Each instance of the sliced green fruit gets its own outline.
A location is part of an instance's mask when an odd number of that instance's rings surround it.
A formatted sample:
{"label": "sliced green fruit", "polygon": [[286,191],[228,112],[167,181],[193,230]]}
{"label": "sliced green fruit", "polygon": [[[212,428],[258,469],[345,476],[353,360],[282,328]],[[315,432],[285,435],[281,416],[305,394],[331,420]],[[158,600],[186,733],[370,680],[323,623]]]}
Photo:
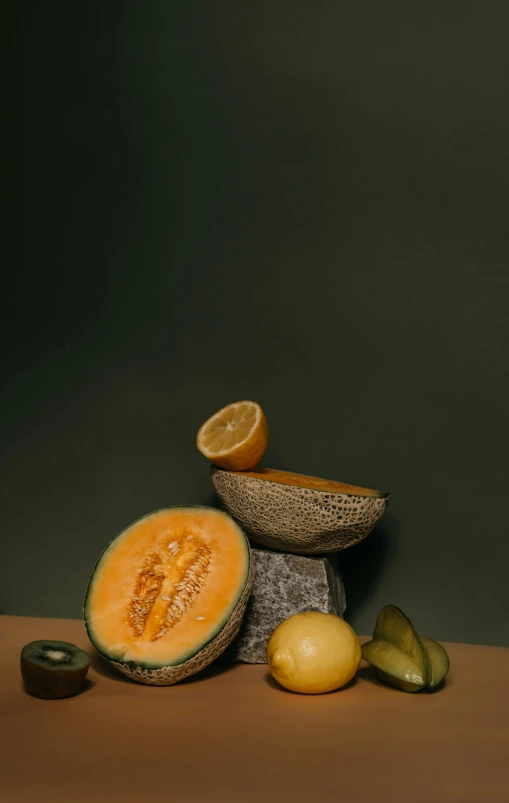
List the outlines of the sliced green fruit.
{"label": "sliced green fruit", "polygon": [[362,646],[362,657],[377,668],[377,672],[391,676],[394,680],[411,686],[414,691],[426,686],[427,670],[423,651],[417,655],[417,660],[387,640],[375,638]]}
{"label": "sliced green fruit", "polygon": [[393,676],[388,673],[376,668],[376,674],[379,680],[383,683],[399,690],[410,693],[418,692],[424,688],[423,684],[419,684],[405,681],[399,678]]}
{"label": "sliced green fruit", "polygon": [[437,642],[427,638],[420,638],[408,617],[395,605],[387,605],[379,613],[372,639],[362,646],[362,657],[375,667],[377,676],[383,683],[406,692],[415,692],[425,688],[434,688],[443,680],[449,670],[449,659],[444,648]]}
{"label": "sliced green fruit", "polygon": [[71,696],[77,693],[84,684],[89,667],[90,659],[87,653],[72,643],[61,641],[38,640],[31,642],[23,647],[20,658],[20,668],[26,691],[31,695],[45,699],[57,699]]}
{"label": "sliced green fruit", "polygon": [[430,688],[434,688],[440,684],[447,674],[450,667],[450,663],[448,655],[443,646],[436,641],[426,637],[420,638],[422,644],[425,649],[428,656],[428,662],[431,668],[431,678],[428,684]]}
{"label": "sliced green fruit", "polygon": [[[404,681],[423,686],[427,685],[431,673],[428,666],[426,653],[416,631],[408,617],[395,605],[387,605],[379,612],[373,636],[375,643],[382,641],[390,647],[381,650],[382,664],[375,664],[383,671],[390,670],[390,674]],[[392,659],[389,654],[389,648],[392,653]]]}

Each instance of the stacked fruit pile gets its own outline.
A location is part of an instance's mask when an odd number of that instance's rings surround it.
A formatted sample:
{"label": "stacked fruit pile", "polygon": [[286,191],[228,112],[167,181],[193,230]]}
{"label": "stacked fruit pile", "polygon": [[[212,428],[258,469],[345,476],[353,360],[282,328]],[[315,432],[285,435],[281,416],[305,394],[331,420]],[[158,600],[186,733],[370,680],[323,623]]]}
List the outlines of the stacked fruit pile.
{"label": "stacked fruit pile", "polygon": [[222,409],[205,422],[198,432],[197,447],[212,463],[212,480],[222,506],[239,524],[256,543],[284,552],[303,554],[322,554],[335,552],[360,541],[370,532],[385,510],[390,495],[380,491],[285,471],[263,468],[259,464],[268,446],[268,425],[262,408],[254,402],[245,401],[232,404]]}
{"label": "stacked fruit pile", "polygon": [[[270,548],[276,556],[294,553],[301,555],[334,553],[359,541],[369,533],[384,511],[390,496],[375,490],[259,467],[268,443],[268,425],[262,408],[252,401],[230,404],[208,419],[198,431],[197,448],[211,462],[212,480],[223,510],[203,506],[166,508],[143,517],[123,531],[104,549],[93,571],[85,596],[84,616],[88,637],[99,653],[123,674],[148,685],[171,685],[199,671],[227,652],[239,635],[253,589],[256,562],[250,541]],[[356,632],[338,614],[301,610],[283,620],[263,638],[264,656],[277,683],[295,692],[315,694],[339,689],[352,679],[360,666],[361,648]],[[408,692],[438,686],[450,666],[445,651],[437,642],[419,637],[407,617],[395,606],[387,606],[380,612],[372,640],[362,647],[362,656],[376,667],[379,680]],[[27,690],[36,695],[53,698],[73,695],[83,684],[89,664],[86,653],[65,642],[33,642],[22,650],[21,667]]]}
{"label": "stacked fruit pile", "polygon": [[[267,662],[274,676],[283,686],[298,691],[328,691],[349,681],[359,666],[360,648],[355,632],[341,619],[344,609],[344,591],[337,564],[331,559],[339,551],[363,539],[371,530],[385,510],[390,495],[378,491],[260,466],[268,445],[269,429],[265,414],[258,403],[242,400],[221,409],[203,424],[197,435],[197,448],[211,463],[212,480],[222,508],[239,524],[255,548],[252,552],[256,568],[256,578],[248,610],[244,617],[240,634],[229,652],[248,662]],[[316,664],[307,681],[302,674],[302,651],[298,646],[303,639],[307,645],[306,667],[310,672],[312,663]],[[328,645],[322,655],[309,649],[311,637]],[[264,586],[260,574],[269,574]]]}

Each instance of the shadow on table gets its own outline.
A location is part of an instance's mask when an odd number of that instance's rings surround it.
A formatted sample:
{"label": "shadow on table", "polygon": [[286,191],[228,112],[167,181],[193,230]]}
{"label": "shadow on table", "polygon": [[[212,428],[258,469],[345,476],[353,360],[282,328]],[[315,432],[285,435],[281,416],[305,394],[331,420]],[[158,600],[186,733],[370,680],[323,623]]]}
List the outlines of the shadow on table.
{"label": "shadow on table", "polygon": [[377,680],[374,668],[370,664],[365,664],[360,667],[357,673],[356,677],[361,680],[371,683],[369,684],[380,686],[380,682]]}

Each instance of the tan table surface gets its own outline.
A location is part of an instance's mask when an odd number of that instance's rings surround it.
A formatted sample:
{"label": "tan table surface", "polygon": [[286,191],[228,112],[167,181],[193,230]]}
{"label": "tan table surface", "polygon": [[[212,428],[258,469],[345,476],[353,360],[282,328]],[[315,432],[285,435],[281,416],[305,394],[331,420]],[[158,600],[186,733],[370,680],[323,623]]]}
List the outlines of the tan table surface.
{"label": "tan table surface", "polygon": [[[218,669],[172,687],[148,687],[129,681],[105,665],[90,646],[81,621],[0,616],[0,713],[2,729],[0,772],[0,799],[2,803],[108,801],[112,803],[210,802],[261,803],[319,803],[323,801],[384,803],[436,803],[440,801],[468,803],[500,803],[509,801],[509,649],[446,643],[452,663],[446,687],[435,693],[405,694],[378,684],[363,661],[356,681],[337,693],[319,696],[296,695],[279,689],[268,677],[267,667],[240,665]],[[18,656],[23,644],[38,638],[68,640],[86,649],[92,656],[89,688],[73,698],[49,702],[31,697],[22,690]]]}

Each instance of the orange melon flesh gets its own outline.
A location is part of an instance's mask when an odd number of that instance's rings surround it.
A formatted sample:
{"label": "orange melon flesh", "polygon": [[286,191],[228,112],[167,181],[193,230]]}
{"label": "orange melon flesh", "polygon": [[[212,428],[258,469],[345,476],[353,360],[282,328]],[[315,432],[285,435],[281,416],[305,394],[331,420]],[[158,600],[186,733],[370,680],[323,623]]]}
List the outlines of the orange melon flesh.
{"label": "orange melon flesh", "polygon": [[292,472],[284,471],[275,469],[259,467],[256,471],[235,471],[231,473],[239,474],[254,478],[273,482],[288,485],[319,490],[331,493],[337,493],[369,497],[383,497],[387,495],[378,490],[338,482]]}
{"label": "orange melon flesh", "polygon": [[126,529],[103,552],[91,577],[85,603],[85,623],[90,639],[98,651],[111,660],[129,662],[150,669],[179,664],[195,654],[218,633],[227,622],[246,585],[250,563],[249,545],[243,532],[227,514],[211,508],[181,508],[175,507],[149,514]]}

